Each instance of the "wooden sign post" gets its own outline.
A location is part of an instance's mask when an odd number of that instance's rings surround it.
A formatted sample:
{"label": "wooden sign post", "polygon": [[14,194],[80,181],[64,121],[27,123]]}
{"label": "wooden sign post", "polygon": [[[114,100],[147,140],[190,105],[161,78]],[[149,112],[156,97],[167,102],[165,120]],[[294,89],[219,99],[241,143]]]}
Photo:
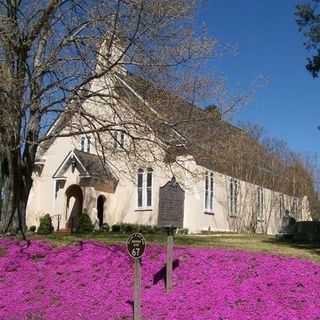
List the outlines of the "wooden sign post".
{"label": "wooden sign post", "polygon": [[141,262],[140,258],[135,258],[134,264],[135,268],[134,275],[135,279],[134,280],[134,320],[140,320],[141,318]]}
{"label": "wooden sign post", "polygon": [[145,239],[141,233],[134,233],[128,238],[127,243],[127,247],[129,255],[134,258],[134,320],[141,320],[141,258],[144,253],[145,249],[145,243],[146,245]]}
{"label": "wooden sign post", "polygon": [[173,259],[173,247],[174,243],[173,236],[176,229],[176,227],[175,227],[171,225],[165,227],[166,230],[168,235],[167,242],[167,252],[166,271],[166,291],[169,292],[172,288],[172,279]]}
{"label": "wooden sign post", "polygon": [[166,273],[166,289],[168,293],[172,288],[172,272],[173,254],[173,237],[172,235],[168,235],[167,242],[167,254]]}

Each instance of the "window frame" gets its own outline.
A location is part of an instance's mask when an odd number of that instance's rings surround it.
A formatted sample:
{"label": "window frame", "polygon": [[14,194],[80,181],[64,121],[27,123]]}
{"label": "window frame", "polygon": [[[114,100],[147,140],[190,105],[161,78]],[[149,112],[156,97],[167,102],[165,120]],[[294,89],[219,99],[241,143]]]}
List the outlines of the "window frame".
{"label": "window frame", "polygon": [[84,134],[80,136],[80,151],[88,153],[91,153],[91,146],[93,145],[92,140],[93,140],[91,135],[86,135]]}
{"label": "window frame", "polygon": [[111,135],[113,139],[113,151],[123,151],[125,146],[125,137],[126,135],[124,131],[122,130],[113,130],[113,131],[111,134]]}
{"label": "window frame", "polygon": [[91,136],[87,136],[86,139],[87,143],[86,150],[87,153],[90,153],[91,149],[90,151],[91,147],[91,143],[92,145],[91,140]]}
{"label": "window frame", "polygon": [[207,171],[205,172],[204,191],[204,213],[209,214],[213,214],[214,212],[214,194],[215,186],[214,177],[214,173],[211,171]]}
{"label": "window frame", "polygon": [[[136,180],[137,186],[137,190],[136,197],[137,195],[136,203],[136,207],[137,207],[136,211],[151,210],[152,210],[153,206],[153,199],[154,191],[153,193],[154,187],[153,189],[154,183],[154,177],[153,173],[154,171],[151,167],[145,168],[147,169],[139,168],[137,171]],[[140,201],[141,198],[141,203]]]}
{"label": "window frame", "polygon": [[285,199],[283,194],[280,194],[279,197],[279,210],[280,216],[281,218],[285,216],[286,208],[285,203]]}
{"label": "window frame", "polygon": [[80,138],[80,151],[85,152],[86,140],[86,138],[83,134]]}
{"label": "window frame", "polygon": [[264,221],[264,203],[265,205],[264,198],[264,189],[262,187],[258,187],[257,190],[257,201],[256,205],[257,215],[257,221]]}
{"label": "window frame", "polygon": [[[143,195],[144,177],[144,170],[140,168],[139,168],[137,172],[137,208],[142,208],[143,206]],[[141,181],[141,185],[140,183]],[[141,198],[141,202],[140,200]]]}
{"label": "window frame", "polygon": [[[65,188],[66,178],[53,178],[53,208],[57,207],[56,206],[56,204],[58,197],[58,195],[60,190]],[[62,187],[61,185],[62,183]]]}
{"label": "window frame", "polygon": [[228,198],[228,206],[229,216],[232,217],[237,217],[239,212],[238,211],[239,203],[240,185],[239,181],[237,179],[230,177],[229,179]]}

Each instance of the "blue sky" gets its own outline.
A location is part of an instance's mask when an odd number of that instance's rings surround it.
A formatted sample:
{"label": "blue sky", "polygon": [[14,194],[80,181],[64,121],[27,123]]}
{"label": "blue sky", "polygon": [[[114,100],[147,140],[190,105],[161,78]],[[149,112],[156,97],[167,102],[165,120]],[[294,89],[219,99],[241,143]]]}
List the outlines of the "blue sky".
{"label": "blue sky", "polygon": [[302,34],[298,32],[294,14],[295,6],[299,1],[289,0],[208,0],[204,10],[200,14],[200,19],[206,23],[210,35],[216,37],[221,43],[232,43],[238,47],[238,55],[227,54],[214,60],[210,64],[212,71],[223,74],[227,82],[228,87],[231,92],[238,92],[239,88],[245,93],[255,80],[261,75],[268,79],[268,83],[257,91],[254,96],[245,107],[238,111],[234,117],[234,121],[250,122],[258,124],[264,127],[268,136],[280,138],[286,141],[292,150],[299,152],[311,154],[316,152],[320,155],[320,132],[317,128],[320,123],[320,79],[314,79],[305,69],[306,58],[308,53],[303,46],[304,39]]}

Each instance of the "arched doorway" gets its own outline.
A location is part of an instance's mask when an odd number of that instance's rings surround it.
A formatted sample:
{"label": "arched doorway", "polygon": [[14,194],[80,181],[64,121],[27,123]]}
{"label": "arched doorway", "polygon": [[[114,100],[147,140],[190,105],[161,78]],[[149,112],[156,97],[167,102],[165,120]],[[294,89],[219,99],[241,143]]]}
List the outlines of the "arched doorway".
{"label": "arched doorway", "polygon": [[101,228],[104,222],[103,220],[104,212],[105,197],[102,195],[100,195],[97,200],[97,216],[99,223],[99,228]]}
{"label": "arched doorway", "polygon": [[66,209],[65,222],[66,220],[66,227],[71,229],[71,231],[76,231],[79,225],[79,219],[81,212],[82,214],[83,200],[83,194],[80,186],[78,185],[72,185],[67,188],[66,193],[67,200]]}

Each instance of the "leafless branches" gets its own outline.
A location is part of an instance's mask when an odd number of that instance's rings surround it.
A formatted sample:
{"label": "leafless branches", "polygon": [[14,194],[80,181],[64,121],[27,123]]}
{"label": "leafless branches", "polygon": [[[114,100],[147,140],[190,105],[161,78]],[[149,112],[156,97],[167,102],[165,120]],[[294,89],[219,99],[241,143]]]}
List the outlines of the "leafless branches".
{"label": "leafless branches", "polygon": [[[150,107],[153,103],[162,100],[159,95],[152,97],[149,93],[149,118],[151,125],[146,125],[144,109],[147,105],[140,98],[140,110],[133,110],[130,106],[137,97],[127,96],[127,103],[120,103],[123,99],[123,89],[131,91],[120,79],[130,72],[159,87],[177,94],[177,88],[186,88],[185,82],[202,84],[205,80],[191,78],[192,72],[202,59],[212,58],[215,41],[195,31],[194,26],[194,13],[199,1],[192,0],[101,0],[97,1],[79,0],[32,0],[10,1],[0,0],[0,97],[1,105],[0,116],[1,120],[0,125],[1,162],[7,161],[9,170],[8,185],[11,197],[5,229],[11,223],[16,212],[24,210],[32,183],[32,173],[36,156],[39,152],[38,148],[46,141],[58,136],[93,134],[100,146],[96,151],[103,152],[106,148],[104,134],[122,130],[130,141],[130,150],[124,150],[129,154],[141,155],[146,147],[155,144],[161,149],[170,141],[163,141],[155,128],[170,127],[170,123]],[[193,86],[192,94],[187,94],[185,98],[195,99],[199,86]],[[59,117],[55,125],[48,133],[48,126]],[[20,226],[24,224],[24,215],[18,217]]]}

